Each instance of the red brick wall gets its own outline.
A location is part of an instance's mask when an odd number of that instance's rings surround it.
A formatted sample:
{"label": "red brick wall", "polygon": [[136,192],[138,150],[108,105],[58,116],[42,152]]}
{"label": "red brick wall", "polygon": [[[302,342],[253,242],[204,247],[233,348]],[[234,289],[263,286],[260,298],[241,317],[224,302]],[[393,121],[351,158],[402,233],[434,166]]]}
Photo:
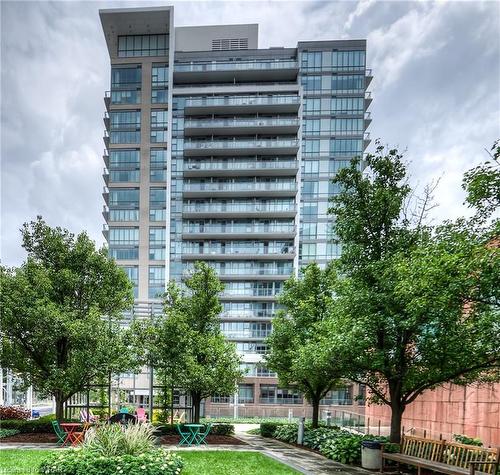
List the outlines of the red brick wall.
{"label": "red brick wall", "polygon": [[[474,385],[463,387],[450,384],[432,391],[426,391],[413,402],[405,411],[403,418],[403,424],[406,431],[414,427],[416,435],[421,435],[425,428],[428,437],[438,437],[441,433],[448,441],[453,434],[462,434],[472,437],[479,437],[485,445],[500,446],[500,384],[483,385],[479,387]],[[366,415],[384,421],[388,421],[390,416],[390,409],[386,406],[371,405],[366,408]]]}

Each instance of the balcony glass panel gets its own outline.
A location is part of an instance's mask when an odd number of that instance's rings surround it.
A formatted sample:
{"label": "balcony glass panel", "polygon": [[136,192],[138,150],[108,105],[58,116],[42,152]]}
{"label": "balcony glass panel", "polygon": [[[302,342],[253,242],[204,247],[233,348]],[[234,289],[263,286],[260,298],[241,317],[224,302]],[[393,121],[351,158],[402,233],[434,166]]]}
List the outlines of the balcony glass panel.
{"label": "balcony glass panel", "polygon": [[222,295],[231,296],[231,295],[246,296],[273,296],[281,292],[283,288],[283,282],[227,282]]}
{"label": "balcony glass panel", "polygon": [[225,140],[203,141],[184,141],[184,150],[197,149],[216,149],[220,148],[227,149],[254,148],[267,147],[271,148],[288,147],[298,147],[299,143],[298,139],[254,139],[250,140]]}
{"label": "balcony glass panel", "polygon": [[243,170],[250,169],[248,170],[259,169],[280,169],[297,168],[297,160],[236,160],[214,161],[203,161],[199,160],[197,161],[187,161],[184,165],[184,170]]}
{"label": "balcony glass panel", "polygon": [[189,182],[184,184],[184,191],[295,191],[297,188],[297,183],[294,181],[277,181],[269,182],[255,181],[251,182],[249,181],[227,182],[219,181],[221,182],[203,183],[197,183]]}
{"label": "balcony glass panel", "polygon": [[272,327],[271,323],[245,322],[221,322],[220,325],[221,330],[228,338],[264,338],[270,335],[272,331]]}
{"label": "balcony glass panel", "polygon": [[258,60],[253,60],[251,61],[230,61],[226,62],[222,61],[215,61],[208,63],[179,63],[175,64],[175,72],[202,72],[225,71],[265,70],[293,69],[298,67],[297,61],[291,60],[270,60],[266,61]]}
{"label": "balcony glass panel", "polygon": [[237,96],[229,97],[225,96],[219,97],[214,97],[192,98],[186,99],[185,107],[210,106],[228,106],[251,105],[267,105],[290,104],[299,104],[300,100],[298,96],[290,95],[275,95],[271,96]]}
{"label": "balcony glass panel", "polygon": [[[226,262],[211,262],[210,266],[215,269],[218,275],[289,275],[293,270],[293,266],[292,262],[264,262],[242,261]],[[185,267],[186,274],[193,270],[194,266],[188,263]]]}
{"label": "balcony glass panel", "polygon": [[183,233],[256,233],[254,232],[271,233],[294,232],[295,228],[294,224],[264,224],[230,223],[225,225],[219,224],[193,224],[185,225],[183,229]]}
{"label": "balcony glass panel", "polygon": [[203,128],[226,127],[250,127],[273,126],[293,126],[299,124],[299,118],[261,118],[243,119],[233,118],[231,119],[215,119],[211,120],[203,119],[193,119],[185,121],[185,128]]}
{"label": "balcony glass panel", "polygon": [[295,211],[296,207],[294,200],[277,201],[257,202],[248,201],[234,202],[222,202],[196,203],[189,202],[183,204],[183,212],[226,212],[230,213],[239,212],[280,212]]}

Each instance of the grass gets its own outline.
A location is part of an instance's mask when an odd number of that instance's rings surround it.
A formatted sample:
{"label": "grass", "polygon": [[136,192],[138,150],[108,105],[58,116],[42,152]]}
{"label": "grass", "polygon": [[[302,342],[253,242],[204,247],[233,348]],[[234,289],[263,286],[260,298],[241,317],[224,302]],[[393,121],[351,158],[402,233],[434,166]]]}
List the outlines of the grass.
{"label": "grass", "polygon": [[[291,475],[300,473],[266,456],[256,452],[242,451],[183,451],[179,453],[186,463],[181,475]],[[0,473],[27,474],[35,474],[41,461],[51,452],[47,450],[7,449],[0,451]]]}
{"label": "grass", "polygon": [[51,451],[49,450],[39,450],[17,449],[6,449],[4,450],[0,450],[0,474],[4,473],[21,474],[35,474],[38,472],[38,468],[41,462]]}

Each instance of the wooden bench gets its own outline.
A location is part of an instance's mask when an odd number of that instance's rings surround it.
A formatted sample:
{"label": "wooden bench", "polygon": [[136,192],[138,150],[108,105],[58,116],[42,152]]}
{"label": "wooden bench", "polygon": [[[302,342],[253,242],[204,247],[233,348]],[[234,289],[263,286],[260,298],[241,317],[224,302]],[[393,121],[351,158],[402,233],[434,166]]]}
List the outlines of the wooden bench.
{"label": "wooden bench", "polygon": [[384,460],[391,460],[397,462],[398,468],[400,463],[417,467],[419,475],[421,474],[421,469],[426,469],[450,475],[473,475],[477,472],[490,475],[496,475],[499,465],[499,458],[500,450],[456,443],[410,436],[403,436],[400,446],[400,453],[390,453],[384,451],[384,444],[382,444],[382,461],[381,472],[384,472]]}

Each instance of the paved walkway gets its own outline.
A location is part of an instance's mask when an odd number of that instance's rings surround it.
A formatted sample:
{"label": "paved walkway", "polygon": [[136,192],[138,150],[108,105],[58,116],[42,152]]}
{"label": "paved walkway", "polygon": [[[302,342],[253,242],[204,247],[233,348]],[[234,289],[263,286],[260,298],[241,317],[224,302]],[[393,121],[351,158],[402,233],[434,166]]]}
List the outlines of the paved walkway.
{"label": "paved walkway", "polygon": [[245,442],[253,449],[263,453],[281,462],[294,468],[303,474],[314,475],[319,475],[337,473],[340,475],[367,475],[372,473],[361,468],[349,466],[330,460],[318,454],[308,450],[298,448],[294,446],[272,439],[245,433],[236,424],[236,437]]}

